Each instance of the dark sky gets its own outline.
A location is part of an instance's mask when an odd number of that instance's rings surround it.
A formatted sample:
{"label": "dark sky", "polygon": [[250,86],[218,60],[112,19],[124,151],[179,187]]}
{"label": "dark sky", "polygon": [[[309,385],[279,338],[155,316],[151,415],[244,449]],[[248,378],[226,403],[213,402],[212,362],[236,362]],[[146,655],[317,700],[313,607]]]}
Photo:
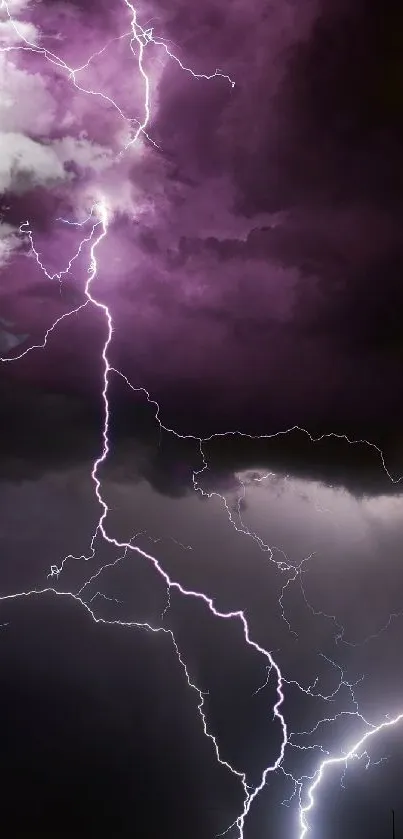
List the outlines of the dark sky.
{"label": "dark sky", "polygon": [[237,0],[233,3],[152,0],[135,7],[125,0],[7,0],[0,9],[0,669],[2,815],[14,837],[76,837],[210,839],[227,831],[228,839],[371,839],[389,836],[391,807],[396,809],[397,837],[403,836],[403,809],[399,806],[403,723],[403,679],[401,666],[403,503],[402,284],[403,262],[403,14],[398,3],[331,0]]}

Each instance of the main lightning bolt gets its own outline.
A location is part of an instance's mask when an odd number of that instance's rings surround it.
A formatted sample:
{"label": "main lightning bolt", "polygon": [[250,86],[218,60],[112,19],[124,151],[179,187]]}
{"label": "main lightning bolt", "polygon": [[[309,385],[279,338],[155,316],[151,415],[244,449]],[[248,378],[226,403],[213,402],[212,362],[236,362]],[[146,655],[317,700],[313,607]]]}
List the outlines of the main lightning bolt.
{"label": "main lightning bolt", "polygon": [[[231,524],[240,534],[252,538],[275,564],[279,572],[286,575],[280,598],[281,614],[291,630],[284,612],[283,599],[287,587],[297,580],[301,583],[308,556],[298,565],[293,565],[279,548],[271,547],[245,525],[242,516],[241,502],[246,492],[246,483],[239,477],[241,491],[234,513],[223,494],[205,491],[200,484],[200,477],[209,467],[203,446],[212,439],[230,434],[244,436],[241,432],[229,432],[204,438],[181,434],[163,425],[159,417],[160,407],[145,389],[135,387],[122,372],[110,365],[109,351],[113,336],[113,320],[108,306],[98,299],[95,289],[101,243],[107,235],[110,218],[107,196],[102,196],[94,204],[89,217],[82,222],[63,222],[83,228],[91,220],[91,231],[81,241],[77,250],[64,268],[53,274],[47,270],[41,256],[35,247],[33,234],[28,221],[21,225],[20,232],[27,236],[33,256],[39,268],[50,281],[67,278],[74,263],[89,245],[89,268],[84,290],[85,302],[58,318],[46,332],[43,343],[31,346],[12,358],[6,356],[0,360],[6,362],[17,360],[36,348],[44,348],[50,335],[60,322],[89,305],[103,314],[106,333],[101,355],[103,373],[102,396],[103,408],[102,449],[92,468],[91,475],[100,515],[90,543],[90,553],[75,558],[90,560],[95,556],[97,538],[101,539],[119,551],[117,559],[103,566],[90,576],[78,592],[69,592],[50,587],[0,597],[2,601],[48,594],[57,597],[70,598],[83,608],[96,623],[107,623],[159,633],[169,637],[185,675],[188,687],[199,696],[197,705],[205,736],[212,742],[218,762],[229,770],[242,784],[244,795],[242,811],[226,832],[236,827],[239,839],[243,839],[246,818],[254,801],[265,785],[270,774],[279,770],[294,783],[294,794],[299,789],[299,839],[303,839],[309,830],[308,817],[313,812],[316,792],[326,772],[334,765],[344,766],[360,752],[364,753],[367,741],[383,730],[400,722],[403,714],[374,726],[361,716],[354,694],[354,685],[348,682],[340,665],[328,659],[329,663],[340,671],[339,684],[331,694],[323,694],[316,690],[318,679],[306,687],[285,677],[272,653],[253,640],[244,610],[222,611],[218,609],[213,598],[202,591],[188,589],[170,577],[156,557],[133,543],[135,538],[123,543],[110,534],[107,529],[108,507],[102,492],[101,471],[110,451],[109,433],[110,421],[109,387],[111,376],[121,376],[131,391],[141,391],[155,408],[155,417],[161,428],[181,439],[194,439],[199,445],[202,466],[192,474],[194,490],[207,497],[217,496],[223,503]],[[249,786],[246,773],[233,766],[221,756],[216,737],[209,731],[204,706],[204,694],[193,682],[172,630],[166,627],[131,621],[105,620],[97,615],[91,605],[97,597],[104,598],[104,594],[97,590],[88,601],[84,597],[87,588],[101,577],[106,568],[118,565],[128,557],[129,553],[139,556],[151,564],[166,586],[168,598],[163,617],[170,604],[170,591],[177,591],[181,596],[201,601],[215,618],[227,621],[239,621],[246,645],[254,649],[264,660],[267,671],[266,683],[256,690],[261,691],[273,676],[276,686],[276,700],[271,712],[279,728],[281,742],[277,756],[263,771],[259,783],[254,787]],[[351,749],[340,757],[327,756],[312,777],[295,778],[283,767],[286,749],[324,749],[320,744],[300,746],[294,742],[297,735],[289,732],[282,708],[284,701],[284,686],[291,684],[307,695],[330,703],[344,686],[349,692],[353,707],[319,721],[311,731],[299,734],[311,735],[322,725],[333,721],[346,714],[359,718],[366,727],[366,732]],[[150,43],[163,49],[167,57],[196,79],[210,80],[220,76],[234,86],[232,79],[217,69],[212,74],[199,74],[187,67],[171,52],[163,39],[154,36],[153,29],[139,26],[136,9],[129,0],[123,0],[130,15],[130,30],[118,38],[130,38],[130,48],[137,61],[138,70],[144,86],[143,116],[141,120],[127,116],[113,99],[102,92],[82,87],[77,80],[78,75],[94,58],[103,55],[111,41],[79,67],[73,69],[54,53],[26,38],[11,15],[6,0],[1,3],[21,43],[17,46],[3,47],[5,51],[20,49],[37,53],[66,73],[76,89],[84,94],[99,97],[114,107],[124,121],[137,123],[137,128],[118,156],[126,152],[142,135],[150,139],[148,131],[151,115],[150,81],[144,66],[145,51]],[[305,430],[296,427],[266,437],[273,437],[297,430],[308,435],[312,443],[326,436],[342,438],[351,444],[364,443],[377,451],[387,475],[394,483],[402,479],[392,477],[387,469],[382,451],[377,446],[366,441],[352,441],[344,435],[332,434],[314,438]],[[51,566],[49,577],[58,579],[66,562],[74,557],[68,555],[60,564]],[[281,554],[281,559],[275,558],[275,551]]]}

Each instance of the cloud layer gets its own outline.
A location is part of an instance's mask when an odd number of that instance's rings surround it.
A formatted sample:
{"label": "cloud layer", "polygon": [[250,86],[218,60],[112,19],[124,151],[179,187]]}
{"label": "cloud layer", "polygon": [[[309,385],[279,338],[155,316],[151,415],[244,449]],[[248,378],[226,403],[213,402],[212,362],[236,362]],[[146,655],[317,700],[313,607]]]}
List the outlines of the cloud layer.
{"label": "cloud layer", "polygon": [[[1,182],[8,208],[4,219],[15,231],[29,213],[31,228],[45,263],[55,272],[68,263],[78,241],[56,217],[82,220],[98,196],[105,196],[114,217],[101,251],[97,293],[109,304],[115,323],[113,356],[135,385],[146,386],[160,403],[166,424],[200,435],[235,429],[255,434],[274,433],[297,424],[316,434],[334,431],[389,446],[393,458],[400,449],[401,402],[398,381],[401,359],[399,311],[401,306],[401,202],[395,174],[401,170],[399,137],[401,129],[395,52],[386,48],[398,22],[395,8],[385,8],[382,47],[373,59],[378,13],[374,5],[363,16],[359,8],[331,2],[275,3],[270,6],[234,4],[225,17],[214,2],[197,10],[182,2],[167,9],[159,3],[151,10],[154,38],[162,37],[184,66],[209,76],[218,67],[236,81],[233,88],[225,78],[196,78],[168,56],[163,46],[146,45],[144,64],[150,79],[150,120],[145,135],[118,157],[144,118],[144,80],[137,65],[139,45],[130,43],[130,13],[124,2],[117,7],[111,24],[110,6],[60,3],[9,8],[16,30],[4,14],[4,44],[23,47],[2,52],[3,98]],[[31,304],[45,286],[37,265],[25,259],[30,243],[18,239],[25,275],[15,283],[12,266],[3,268],[0,291],[4,316],[11,316],[22,332],[40,336],[75,293],[78,300],[85,280],[85,259],[65,281],[57,306],[50,290],[40,310]],[[78,362],[83,368],[75,389],[92,393],[85,375],[88,341],[96,341],[97,324],[86,320],[86,333],[74,326],[74,346],[69,345],[61,364],[50,355],[40,363],[42,382],[62,375],[71,382]],[[32,382],[39,373],[35,355],[12,373]],[[138,12],[140,23],[150,18],[150,8]]]}

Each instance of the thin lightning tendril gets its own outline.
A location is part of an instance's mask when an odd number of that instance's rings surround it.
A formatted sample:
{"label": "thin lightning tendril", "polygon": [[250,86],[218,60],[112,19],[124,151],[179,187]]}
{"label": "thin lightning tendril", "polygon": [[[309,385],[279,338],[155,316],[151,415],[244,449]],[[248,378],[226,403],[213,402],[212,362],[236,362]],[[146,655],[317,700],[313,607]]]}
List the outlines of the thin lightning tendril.
{"label": "thin lightning tendril", "polygon": [[[303,585],[304,566],[313,555],[304,558],[299,565],[292,565],[281,549],[269,546],[255,533],[248,529],[242,518],[242,502],[246,494],[246,482],[239,478],[241,489],[234,512],[223,494],[202,489],[200,478],[209,467],[204,447],[211,440],[226,436],[253,437],[238,431],[222,432],[205,438],[181,434],[163,425],[159,417],[160,407],[144,387],[134,387],[123,372],[111,366],[108,355],[113,336],[113,322],[109,308],[97,298],[94,287],[98,269],[97,254],[108,232],[109,216],[107,198],[103,197],[93,205],[90,215],[82,222],[59,220],[64,223],[83,228],[91,220],[91,232],[82,239],[77,250],[64,269],[52,274],[46,268],[34,244],[33,234],[28,221],[21,223],[20,233],[28,238],[31,254],[47,279],[61,281],[69,274],[74,263],[89,244],[89,268],[84,290],[85,302],[60,316],[45,333],[44,342],[29,347],[16,356],[0,358],[4,362],[16,361],[35,349],[46,347],[48,338],[61,322],[89,306],[101,312],[105,321],[106,334],[101,354],[103,370],[102,400],[103,406],[102,451],[94,463],[91,473],[95,494],[101,513],[91,540],[89,553],[80,557],[66,556],[59,565],[52,565],[48,577],[58,579],[68,559],[89,560],[95,558],[97,538],[119,550],[119,556],[93,573],[76,593],[49,587],[0,596],[1,602],[46,595],[71,599],[87,612],[95,623],[142,629],[169,637],[190,689],[197,695],[197,706],[205,735],[213,745],[217,761],[241,782],[244,794],[242,812],[224,833],[236,828],[239,839],[243,839],[246,818],[254,801],[266,784],[269,775],[278,771],[293,784],[294,790],[290,798],[282,803],[289,805],[299,792],[298,839],[304,839],[309,829],[319,787],[325,775],[334,767],[346,768],[350,760],[365,756],[370,760],[366,750],[367,742],[387,728],[398,724],[403,718],[403,713],[374,725],[366,720],[360,712],[354,693],[355,684],[348,681],[341,666],[325,656],[329,664],[340,672],[339,682],[334,691],[326,695],[317,690],[319,678],[306,688],[296,681],[285,677],[272,653],[253,640],[245,613],[241,610],[224,612],[217,608],[213,598],[203,592],[186,588],[168,575],[157,558],[134,543],[138,533],[127,542],[121,542],[107,531],[108,506],[103,497],[100,473],[110,453],[109,433],[110,419],[109,386],[111,376],[119,376],[133,392],[141,392],[155,408],[155,418],[161,429],[181,439],[195,440],[199,447],[202,466],[193,472],[193,489],[206,498],[217,497],[223,504],[230,522],[237,532],[254,540],[281,572],[287,575],[279,600],[282,617],[291,632],[295,634],[285,614],[283,599],[288,587],[298,580],[307,606],[314,613],[333,620],[340,631],[336,640],[343,640],[344,631],[333,617],[314,610],[307,600]],[[254,649],[265,661],[266,681],[255,691],[255,695],[266,688],[274,677],[276,688],[276,700],[272,709],[273,717],[279,728],[281,742],[276,759],[262,771],[260,782],[253,788],[248,784],[246,773],[234,767],[221,756],[216,737],[209,731],[204,708],[205,692],[201,691],[192,680],[172,630],[165,626],[154,626],[147,622],[107,620],[97,615],[91,605],[98,598],[121,604],[117,598],[110,598],[98,589],[86,600],[87,590],[105,571],[126,560],[130,552],[149,562],[166,585],[167,603],[161,617],[162,621],[171,603],[171,591],[177,591],[180,596],[200,600],[216,619],[235,620],[241,624],[246,645]],[[1,0],[0,8],[4,9],[15,32],[22,43],[0,48],[6,52],[22,50],[42,55],[45,59],[66,73],[76,90],[84,94],[99,97],[111,105],[125,122],[137,124],[137,128],[118,157],[128,150],[142,135],[153,143],[147,132],[151,115],[150,80],[144,66],[145,53],[149,43],[162,48],[168,58],[196,79],[210,80],[219,76],[235,86],[230,76],[217,69],[211,74],[196,73],[185,65],[171,52],[163,39],[154,37],[153,28],[142,28],[138,22],[136,10],[129,0],[123,0],[130,15],[130,30],[111,40],[79,67],[72,68],[54,53],[26,38],[11,15],[6,0]],[[105,52],[112,42],[125,38],[130,39],[130,50],[137,59],[138,70],[144,85],[143,120],[127,116],[112,98],[101,92],[82,87],[77,81],[77,75]],[[349,693],[352,708],[322,719],[308,732],[289,732],[283,710],[285,685],[292,686],[306,695],[331,704],[343,688]],[[334,757],[319,743],[300,745],[295,738],[312,736],[322,726],[344,717],[351,716],[360,720],[366,731],[350,749]],[[284,768],[285,749],[319,750],[326,755],[313,775],[296,778]],[[272,438],[299,431],[315,442],[331,437],[343,440],[352,445],[366,445],[375,450],[389,479],[397,484],[401,479],[392,476],[386,466],[383,453],[378,446],[365,440],[352,440],[342,434],[325,434],[315,438],[305,429],[295,426],[275,434],[259,435],[259,439]],[[282,559],[274,559],[275,550],[281,554]],[[386,628],[397,615],[391,615]],[[172,540],[185,549],[192,548]]]}

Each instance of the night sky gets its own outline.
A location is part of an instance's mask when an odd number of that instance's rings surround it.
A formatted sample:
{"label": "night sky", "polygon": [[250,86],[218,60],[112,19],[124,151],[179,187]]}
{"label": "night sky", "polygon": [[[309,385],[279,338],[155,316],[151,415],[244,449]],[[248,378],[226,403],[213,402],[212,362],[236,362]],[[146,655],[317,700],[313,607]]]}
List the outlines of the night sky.
{"label": "night sky", "polygon": [[11,837],[89,837],[163,839],[318,839],[382,839],[391,835],[391,808],[396,810],[396,839],[403,837],[401,794],[403,715],[402,627],[403,465],[403,12],[398,2],[369,0],[140,0],[0,0],[0,606],[1,812]]}

